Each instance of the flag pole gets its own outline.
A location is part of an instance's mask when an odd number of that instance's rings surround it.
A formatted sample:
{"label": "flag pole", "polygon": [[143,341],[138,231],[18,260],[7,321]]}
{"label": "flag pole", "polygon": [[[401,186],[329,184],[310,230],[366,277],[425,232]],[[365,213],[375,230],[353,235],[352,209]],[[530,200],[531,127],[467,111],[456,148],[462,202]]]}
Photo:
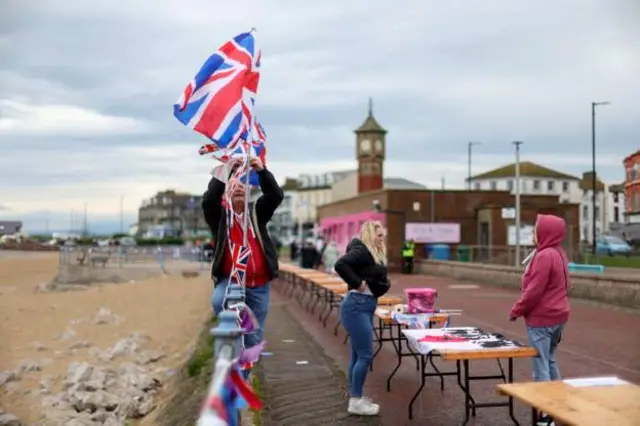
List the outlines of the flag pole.
{"label": "flag pole", "polygon": [[253,113],[250,125],[251,127],[247,134],[246,147],[246,164],[245,187],[245,197],[244,220],[244,226],[243,245],[246,246],[248,245],[249,222],[249,209],[250,187],[251,160],[251,150],[253,139],[253,129],[255,117]]}
{"label": "flag pole", "polygon": [[[251,149],[253,141],[253,131],[255,123],[255,114],[252,110],[252,116],[250,122],[250,127],[247,132],[246,149],[246,165],[245,188],[244,227],[243,246],[248,246],[249,221],[249,214],[250,216],[249,207],[250,188],[251,158]],[[256,90],[256,95],[253,106],[255,109],[255,101],[257,98],[257,87]],[[256,31],[255,27],[250,30],[251,34]]]}

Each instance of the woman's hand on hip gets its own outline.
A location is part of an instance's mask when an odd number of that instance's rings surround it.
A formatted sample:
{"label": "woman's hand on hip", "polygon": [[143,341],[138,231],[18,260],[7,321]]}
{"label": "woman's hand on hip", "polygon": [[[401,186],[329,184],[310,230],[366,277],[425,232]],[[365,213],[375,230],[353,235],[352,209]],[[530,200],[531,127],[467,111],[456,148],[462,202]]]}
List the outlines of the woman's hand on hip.
{"label": "woman's hand on hip", "polygon": [[357,290],[358,292],[362,292],[361,293],[366,291],[367,287],[366,281],[362,281],[361,285],[360,286]]}

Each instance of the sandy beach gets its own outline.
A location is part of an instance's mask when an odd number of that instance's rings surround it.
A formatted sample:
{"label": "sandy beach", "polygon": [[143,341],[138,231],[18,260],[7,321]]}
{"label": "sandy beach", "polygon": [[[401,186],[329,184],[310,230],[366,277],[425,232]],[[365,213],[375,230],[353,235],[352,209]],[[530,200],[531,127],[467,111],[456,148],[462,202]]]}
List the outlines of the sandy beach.
{"label": "sandy beach", "polygon": [[[192,265],[177,265],[166,275],[119,284],[86,285],[86,289],[61,292],[38,292],[38,286],[51,280],[56,276],[58,265],[57,254],[3,254],[0,258],[0,310],[2,318],[0,333],[0,369],[3,377],[0,385],[1,409],[18,417],[25,425],[37,424],[47,410],[58,409],[51,406],[52,397],[79,383],[69,383],[70,375],[78,375],[77,368],[84,363],[94,369],[117,369],[129,364],[143,366],[144,374],[153,375],[162,384],[170,382],[170,378],[184,361],[201,329],[201,325],[210,315],[211,283],[206,272],[195,278],[184,278],[178,271],[184,266],[199,270]],[[167,388],[159,385],[151,394],[155,405]],[[93,409],[94,424],[103,424]]]}

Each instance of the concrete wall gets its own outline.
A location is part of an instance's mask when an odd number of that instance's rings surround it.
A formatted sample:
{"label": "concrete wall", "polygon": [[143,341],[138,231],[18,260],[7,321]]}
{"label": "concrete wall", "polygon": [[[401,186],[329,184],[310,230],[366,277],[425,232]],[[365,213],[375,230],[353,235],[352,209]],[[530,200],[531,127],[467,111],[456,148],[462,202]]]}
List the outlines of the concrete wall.
{"label": "concrete wall", "polygon": [[[632,273],[628,276],[613,276],[606,273],[601,275],[589,274],[579,274],[573,273],[571,277],[571,286],[569,292],[571,297],[593,300],[619,306],[640,309],[640,280],[637,273]],[[448,261],[425,260],[417,263],[417,271],[422,274],[439,275],[520,290],[521,284],[522,268],[498,265]]]}

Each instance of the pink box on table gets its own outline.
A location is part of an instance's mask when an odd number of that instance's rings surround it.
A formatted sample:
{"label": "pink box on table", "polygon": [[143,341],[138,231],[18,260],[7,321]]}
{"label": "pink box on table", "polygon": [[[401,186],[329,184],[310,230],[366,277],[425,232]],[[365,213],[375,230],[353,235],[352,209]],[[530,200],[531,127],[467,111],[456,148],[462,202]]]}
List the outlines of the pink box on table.
{"label": "pink box on table", "polygon": [[434,312],[435,303],[437,298],[437,290],[430,288],[410,288],[405,290],[405,296],[407,308],[406,313],[413,314],[430,313]]}

